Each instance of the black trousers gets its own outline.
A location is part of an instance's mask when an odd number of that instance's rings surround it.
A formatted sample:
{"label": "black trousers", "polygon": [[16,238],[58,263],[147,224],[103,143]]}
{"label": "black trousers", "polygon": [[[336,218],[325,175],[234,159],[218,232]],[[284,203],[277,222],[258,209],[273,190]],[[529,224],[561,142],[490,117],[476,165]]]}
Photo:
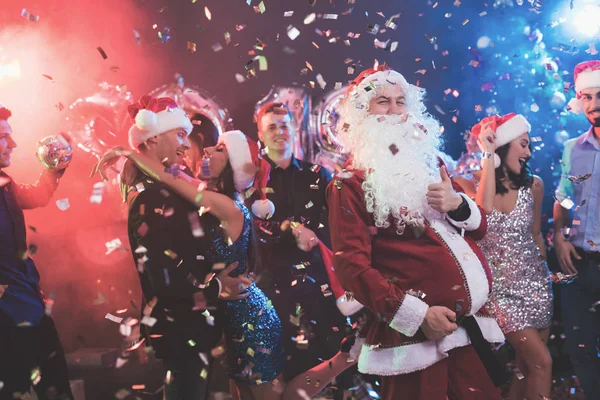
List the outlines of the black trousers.
{"label": "black trousers", "polygon": [[70,388],[64,351],[52,318],[44,316],[39,326],[30,327],[8,327],[0,326],[0,381],[4,385],[0,392],[0,400],[13,400],[13,394],[17,392],[22,394],[28,392],[32,383],[39,400],[74,399]]}

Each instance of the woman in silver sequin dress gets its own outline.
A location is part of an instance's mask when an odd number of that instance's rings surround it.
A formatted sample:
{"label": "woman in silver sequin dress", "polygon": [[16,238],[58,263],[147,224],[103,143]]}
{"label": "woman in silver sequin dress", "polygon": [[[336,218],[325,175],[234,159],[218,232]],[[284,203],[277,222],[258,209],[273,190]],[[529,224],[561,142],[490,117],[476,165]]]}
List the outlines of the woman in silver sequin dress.
{"label": "woman in silver sequin dress", "polygon": [[488,308],[495,316],[506,337],[516,351],[516,363],[525,379],[513,378],[510,390],[510,400],[543,398],[550,397],[552,360],[546,345],[553,312],[553,300],[544,240],[541,231],[541,211],[543,196],[543,183],[539,177],[532,175],[527,163],[531,156],[529,134],[530,126],[521,115],[510,114],[503,117],[487,117],[472,129],[472,135],[478,136],[479,146],[483,153],[481,170],[469,176],[458,177],[457,181],[487,214],[488,229],[486,236],[479,244],[487,258],[493,275],[493,285],[488,304]]}

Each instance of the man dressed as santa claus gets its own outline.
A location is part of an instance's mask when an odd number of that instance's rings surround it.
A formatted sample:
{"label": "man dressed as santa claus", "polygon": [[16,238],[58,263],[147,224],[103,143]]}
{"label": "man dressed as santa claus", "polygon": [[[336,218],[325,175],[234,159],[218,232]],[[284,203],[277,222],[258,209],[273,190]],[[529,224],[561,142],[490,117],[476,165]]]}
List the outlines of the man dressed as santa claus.
{"label": "man dressed as santa claus", "polygon": [[486,233],[486,215],[450,178],[437,153],[442,140],[439,123],[426,112],[422,99],[425,91],[408,83],[401,74],[384,66],[377,66],[361,73],[351,84],[340,108],[339,130],[344,149],[352,155],[344,168],[330,184],[327,191],[335,270],[344,288],[372,313],[361,329],[356,346],[359,372],[382,376],[382,399],[436,400],[455,399],[501,399],[493,383],[500,384],[505,378],[503,369],[497,364],[489,344],[503,342],[504,338],[496,322],[483,309],[491,287],[491,275],[484,256],[476,244]]}

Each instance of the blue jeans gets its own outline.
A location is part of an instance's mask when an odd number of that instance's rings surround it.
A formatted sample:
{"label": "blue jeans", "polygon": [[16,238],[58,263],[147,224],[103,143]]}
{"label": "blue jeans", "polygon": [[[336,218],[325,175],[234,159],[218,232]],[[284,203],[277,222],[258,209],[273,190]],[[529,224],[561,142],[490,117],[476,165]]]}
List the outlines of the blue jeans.
{"label": "blue jeans", "polygon": [[578,250],[579,254],[583,256],[583,260],[573,260],[579,276],[574,282],[563,286],[562,291],[562,314],[566,337],[566,344],[569,357],[587,399],[600,399],[600,365],[597,347],[600,334],[600,310],[596,311],[591,305],[600,300],[600,257],[593,260]]}

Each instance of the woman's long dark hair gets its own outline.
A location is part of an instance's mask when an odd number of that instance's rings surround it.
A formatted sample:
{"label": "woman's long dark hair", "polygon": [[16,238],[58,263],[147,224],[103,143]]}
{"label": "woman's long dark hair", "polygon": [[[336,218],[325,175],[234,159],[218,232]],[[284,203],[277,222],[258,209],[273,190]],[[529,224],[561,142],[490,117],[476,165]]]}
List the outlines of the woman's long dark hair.
{"label": "woman's long dark hair", "polygon": [[[504,185],[504,181],[509,180],[511,189],[517,190],[523,187],[528,188],[532,186],[533,182],[533,174],[531,169],[528,164],[528,161],[522,163],[522,168],[520,174],[516,174],[509,170],[508,168],[503,168],[505,165],[505,161],[510,148],[510,142],[496,149],[496,151],[501,160],[501,166],[495,169],[496,193],[502,195],[508,193],[509,191]],[[506,169],[506,176],[505,173],[505,169]]]}
{"label": "woman's long dark hair", "polygon": [[[218,192],[234,200],[236,199],[237,193],[234,181],[234,172],[229,161],[226,166],[219,176],[217,181],[216,188]],[[260,254],[258,244],[258,237],[254,231],[254,223],[251,228],[247,262],[248,272],[253,272],[259,275],[261,267]],[[225,235],[221,227],[221,223],[218,218],[209,213],[205,213],[201,218],[205,230],[206,238],[212,242],[216,238],[212,235]]]}

